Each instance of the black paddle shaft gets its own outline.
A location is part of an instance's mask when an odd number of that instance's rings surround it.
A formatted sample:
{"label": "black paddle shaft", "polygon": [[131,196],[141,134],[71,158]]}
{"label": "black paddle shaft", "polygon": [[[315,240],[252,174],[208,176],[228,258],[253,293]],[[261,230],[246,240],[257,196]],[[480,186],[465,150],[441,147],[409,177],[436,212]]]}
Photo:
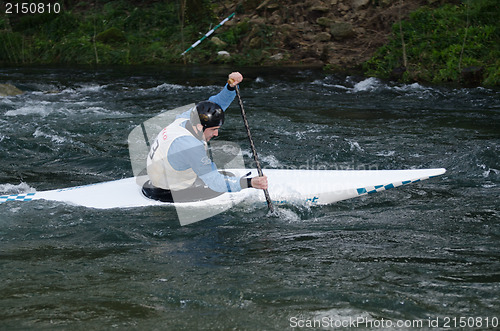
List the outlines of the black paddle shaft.
{"label": "black paddle shaft", "polygon": [[[256,164],[257,169],[259,176],[263,176],[262,169],[258,158],[256,150],[251,134],[249,125],[243,105],[242,100],[240,94],[238,85],[235,85],[235,90],[237,95],[240,108],[241,109],[241,113],[243,120],[249,140],[254,160]],[[264,189],[265,196],[270,212],[274,214],[274,207],[273,205],[267,189]]]}

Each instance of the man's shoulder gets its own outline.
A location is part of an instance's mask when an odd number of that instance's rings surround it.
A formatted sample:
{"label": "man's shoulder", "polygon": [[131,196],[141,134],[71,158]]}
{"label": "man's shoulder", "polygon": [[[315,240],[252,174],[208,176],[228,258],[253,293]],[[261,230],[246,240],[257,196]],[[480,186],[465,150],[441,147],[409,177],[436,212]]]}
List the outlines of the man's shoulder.
{"label": "man's shoulder", "polygon": [[183,162],[190,162],[187,160],[198,160],[203,159],[206,155],[205,147],[202,141],[199,140],[192,136],[182,136],[173,140],[172,144],[170,146],[168,153],[169,160],[172,161],[175,159],[183,160]]}
{"label": "man's shoulder", "polygon": [[190,119],[190,115],[192,110],[192,108],[176,116],[176,119]]}
{"label": "man's shoulder", "polygon": [[196,148],[200,148],[200,147],[204,149],[204,145],[203,142],[191,135],[184,135],[186,136],[181,136],[174,139],[172,143],[173,147],[175,145],[176,150],[177,149],[183,149],[183,150],[187,149]]}

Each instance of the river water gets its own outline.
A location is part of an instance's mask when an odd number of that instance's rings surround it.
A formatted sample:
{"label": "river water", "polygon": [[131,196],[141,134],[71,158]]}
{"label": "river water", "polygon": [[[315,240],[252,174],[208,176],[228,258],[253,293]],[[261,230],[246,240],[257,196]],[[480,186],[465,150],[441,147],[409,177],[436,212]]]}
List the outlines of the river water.
{"label": "river water", "polygon": [[[331,75],[315,70],[299,69],[256,68],[239,70],[247,77],[241,85],[241,94],[263,168],[340,169],[376,169],[447,168],[447,174],[427,181],[321,207],[280,206],[280,218],[268,216],[265,206],[238,208],[181,228],[173,209],[158,207],[130,209],[97,210],[44,201],[0,203],[0,329],[126,329],[155,330],[197,329],[280,330],[310,326],[326,329],[340,326],[373,329],[432,329],[461,326],[485,329],[500,326],[500,91],[483,88],[463,88],[390,83],[371,78]],[[127,143],[128,133],[137,125],[163,111],[202,100],[218,92],[232,68],[211,67],[69,68],[0,68],[0,83],[11,83],[26,91],[23,95],[0,98],[0,194],[20,193],[82,185],[132,176]],[[241,144],[247,165],[253,162],[236,101],[232,103],[220,138]]]}

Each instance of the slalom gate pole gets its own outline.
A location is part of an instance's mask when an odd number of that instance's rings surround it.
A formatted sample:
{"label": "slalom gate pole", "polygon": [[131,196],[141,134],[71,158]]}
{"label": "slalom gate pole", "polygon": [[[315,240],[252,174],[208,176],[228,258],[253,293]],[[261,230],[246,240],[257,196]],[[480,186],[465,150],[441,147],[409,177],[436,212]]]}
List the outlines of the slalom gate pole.
{"label": "slalom gate pole", "polygon": [[200,39],[193,44],[180,55],[183,56],[188,52],[197,46],[205,39],[211,35],[214,31],[223,25],[233,17],[234,17],[235,13],[234,11],[233,13],[226,18],[217,25],[212,29],[209,31]]}

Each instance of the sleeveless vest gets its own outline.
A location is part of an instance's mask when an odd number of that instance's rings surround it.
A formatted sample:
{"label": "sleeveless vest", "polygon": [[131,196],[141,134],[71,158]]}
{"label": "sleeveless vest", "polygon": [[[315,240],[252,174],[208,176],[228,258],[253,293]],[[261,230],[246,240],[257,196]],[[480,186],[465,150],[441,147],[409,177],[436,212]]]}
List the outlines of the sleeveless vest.
{"label": "sleeveless vest", "polygon": [[[177,191],[185,189],[192,186],[195,182],[198,176],[191,168],[181,171],[174,169],[170,164],[167,158],[169,149],[175,139],[185,136],[189,136],[193,137],[192,133],[182,126],[189,119],[179,118],[160,132],[153,144],[147,159],[147,172],[152,184],[156,187],[168,190]],[[207,149],[206,143],[204,143],[205,149]]]}

